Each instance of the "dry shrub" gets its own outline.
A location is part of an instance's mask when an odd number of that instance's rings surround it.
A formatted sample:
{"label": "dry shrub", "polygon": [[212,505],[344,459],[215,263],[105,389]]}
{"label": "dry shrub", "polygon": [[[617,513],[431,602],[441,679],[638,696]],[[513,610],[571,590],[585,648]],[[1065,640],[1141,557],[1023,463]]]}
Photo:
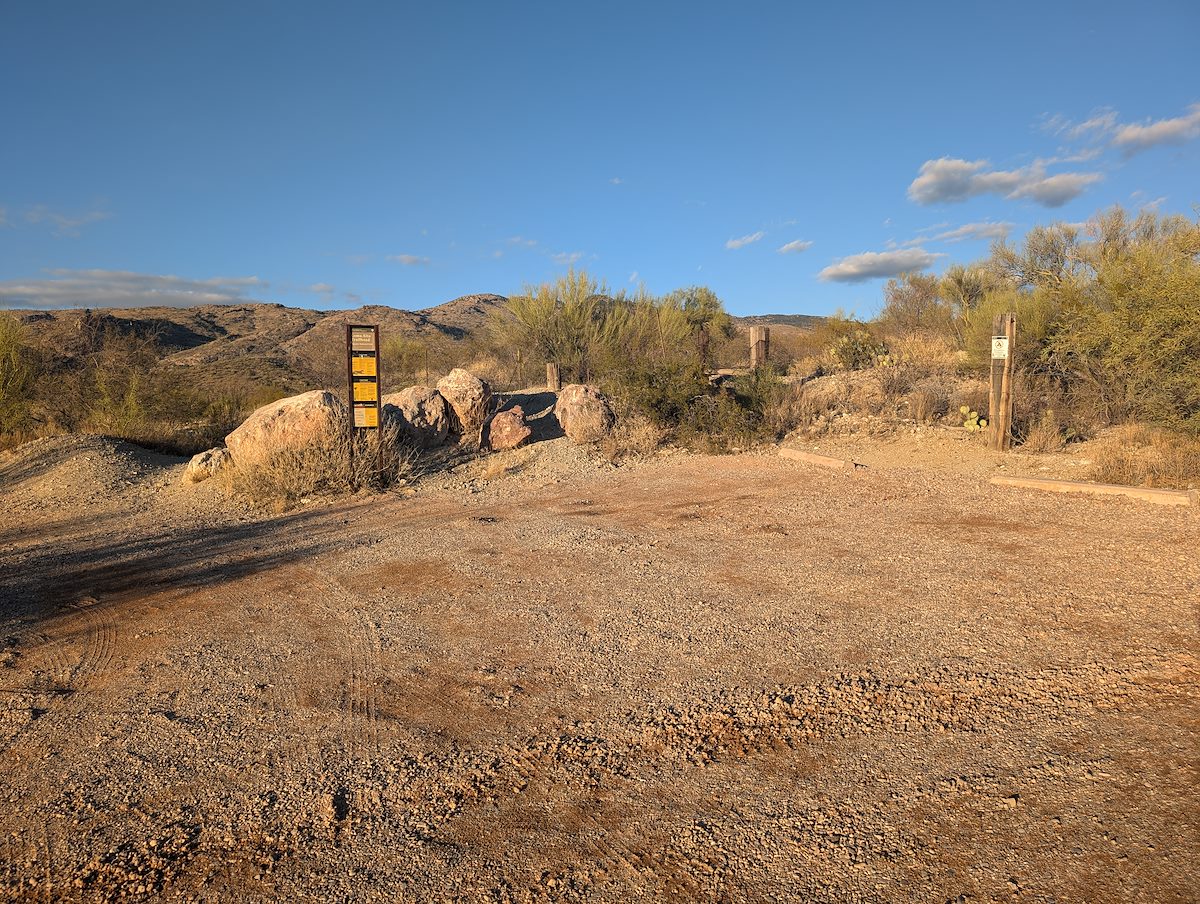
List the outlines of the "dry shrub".
{"label": "dry shrub", "polygon": [[918,370],[909,363],[891,363],[873,368],[872,373],[882,393],[885,400],[894,403],[898,401],[912,388],[919,376]]}
{"label": "dry shrub", "polygon": [[965,354],[961,352],[950,338],[927,332],[913,332],[889,339],[890,356],[894,359],[907,364],[925,376],[936,376],[948,377],[962,372],[965,366]]}
{"label": "dry shrub", "polygon": [[663,443],[667,432],[644,416],[636,413],[630,413],[618,419],[616,425],[604,440],[601,447],[604,455],[610,461],[618,461],[624,459],[642,459],[653,455]]}
{"label": "dry shrub", "polygon": [[379,429],[352,436],[348,431],[326,436],[307,445],[267,449],[252,458],[242,456],[221,472],[227,488],[255,504],[287,508],[306,497],[343,495],[365,489],[384,490],[417,473],[420,459],[418,452],[403,441],[397,424],[386,424]]}
{"label": "dry shrub", "polygon": [[515,381],[515,375],[512,367],[493,355],[480,355],[462,367],[478,379],[488,382],[493,389],[512,386]]}
{"label": "dry shrub", "polygon": [[1031,453],[1047,453],[1059,451],[1065,445],[1066,439],[1063,431],[1063,427],[1053,409],[1047,408],[1035,424],[1025,433],[1020,446],[1020,450]]}
{"label": "dry shrub", "polygon": [[1192,489],[1200,485],[1200,439],[1164,429],[1135,425],[1120,428],[1108,437],[1108,442],[1098,447],[1093,456],[1094,465],[1089,478],[1098,482],[1134,486]]}
{"label": "dry shrub", "polygon": [[936,378],[930,377],[920,381],[913,387],[908,399],[910,413],[914,420],[921,424],[930,424],[945,416],[950,409],[950,390]]}

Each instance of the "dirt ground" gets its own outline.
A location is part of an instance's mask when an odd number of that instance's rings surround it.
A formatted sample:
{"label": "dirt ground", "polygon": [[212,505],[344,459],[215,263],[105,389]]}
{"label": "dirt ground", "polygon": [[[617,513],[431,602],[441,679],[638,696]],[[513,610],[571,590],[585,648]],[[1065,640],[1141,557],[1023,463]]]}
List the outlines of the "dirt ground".
{"label": "dirt ground", "polygon": [[271,518],[240,509],[213,484],[180,485],[181,463],[98,438],[45,440],[0,458],[0,887],[5,900],[404,901],[1195,901],[1200,895],[1198,807],[1200,512],[1121,499],[1044,495],[986,484],[997,469],[1069,476],[1071,460],[989,456],[977,444],[935,435],[855,443],[868,468],[841,474],[762,454],[710,458],[680,453],[616,468],[558,439],[418,483],[415,492],[311,506]]}

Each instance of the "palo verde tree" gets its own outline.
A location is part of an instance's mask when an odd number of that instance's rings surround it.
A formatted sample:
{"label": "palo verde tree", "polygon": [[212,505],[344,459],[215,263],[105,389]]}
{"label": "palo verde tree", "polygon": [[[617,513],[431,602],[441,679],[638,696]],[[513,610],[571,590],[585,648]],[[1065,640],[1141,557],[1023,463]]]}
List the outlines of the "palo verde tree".
{"label": "palo verde tree", "polygon": [[710,366],[712,341],[716,338],[731,338],[735,333],[734,321],[725,310],[722,301],[711,289],[703,286],[694,286],[673,291],[664,299],[667,303],[675,305],[682,311],[692,334],[700,366],[705,370]]}

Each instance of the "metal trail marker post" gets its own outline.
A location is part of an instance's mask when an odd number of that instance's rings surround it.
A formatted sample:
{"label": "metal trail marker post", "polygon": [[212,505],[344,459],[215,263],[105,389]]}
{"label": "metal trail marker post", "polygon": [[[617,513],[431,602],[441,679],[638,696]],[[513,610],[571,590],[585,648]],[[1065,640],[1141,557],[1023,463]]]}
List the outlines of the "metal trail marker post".
{"label": "metal trail marker post", "polygon": [[[381,419],[380,400],[379,331],[378,325],[346,324],[346,348],[351,440],[349,450],[351,461],[351,473],[354,473],[353,460],[358,439],[379,428]],[[377,454],[381,452],[377,445]]]}
{"label": "metal trail marker post", "polygon": [[993,323],[989,412],[990,422],[989,448],[1001,451],[1007,450],[1011,444],[1012,387],[1016,331],[1016,314],[1007,313],[995,316]]}

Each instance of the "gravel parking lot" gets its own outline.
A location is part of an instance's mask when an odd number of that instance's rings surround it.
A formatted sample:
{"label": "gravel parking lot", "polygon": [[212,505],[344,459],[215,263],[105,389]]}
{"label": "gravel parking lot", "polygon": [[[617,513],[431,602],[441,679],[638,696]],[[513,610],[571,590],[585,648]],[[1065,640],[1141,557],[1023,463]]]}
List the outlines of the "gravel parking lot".
{"label": "gravel parking lot", "polygon": [[268,517],[243,511],[210,484],[180,486],[180,463],[97,438],[45,441],[0,459],[0,893],[8,900],[226,900],[1195,901],[1200,873],[1197,797],[1199,519],[1195,509],[1155,507],[1123,499],[1049,496],[989,486],[978,470],[899,465],[836,473],[758,454],[714,458],[680,453],[616,468],[558,440],[418,483],[415,494],[364,497]]}

